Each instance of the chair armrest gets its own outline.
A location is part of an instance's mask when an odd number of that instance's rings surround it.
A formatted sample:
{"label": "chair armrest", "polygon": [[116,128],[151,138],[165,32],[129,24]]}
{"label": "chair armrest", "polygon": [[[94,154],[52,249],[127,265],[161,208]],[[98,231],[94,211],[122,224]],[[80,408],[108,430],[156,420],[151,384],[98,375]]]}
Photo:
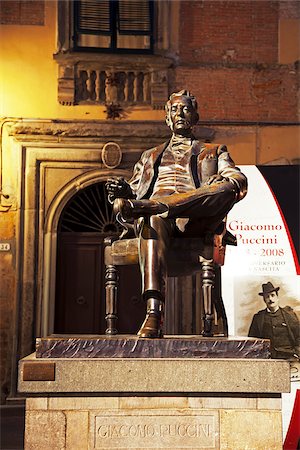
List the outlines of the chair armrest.
{"label": "chair armrest", "polygon": [[108,243],[105,247],[104,256],[106,266],[110,264],[117,265],[121,265],[138,264],[138,258],[139,260],[138,251],[138,238],[132,239],[125,239],[123,240],[117,239],[112,242],[108,241]]}
{"label": "chair armrest", "polygon": [[105,237],[103,242],[105,247],[110,246],[116,241],[119,240],[119,236],[115,235],[113,235],[111,236]]}

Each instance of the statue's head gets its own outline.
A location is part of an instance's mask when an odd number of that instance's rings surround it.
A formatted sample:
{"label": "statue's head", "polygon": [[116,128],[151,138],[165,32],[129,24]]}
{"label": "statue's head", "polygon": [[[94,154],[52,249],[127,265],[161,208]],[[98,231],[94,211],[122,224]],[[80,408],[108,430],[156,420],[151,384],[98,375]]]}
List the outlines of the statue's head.
{"label": "statue's head", "polygon": [[198,122],[199,116],[197,110],[197,103],[196,99],[190,92],[186,90],[182,90],[171,95],[165,107],[166,113],[166,123],[175,134],[187,135],[191,132],[191,128]]}

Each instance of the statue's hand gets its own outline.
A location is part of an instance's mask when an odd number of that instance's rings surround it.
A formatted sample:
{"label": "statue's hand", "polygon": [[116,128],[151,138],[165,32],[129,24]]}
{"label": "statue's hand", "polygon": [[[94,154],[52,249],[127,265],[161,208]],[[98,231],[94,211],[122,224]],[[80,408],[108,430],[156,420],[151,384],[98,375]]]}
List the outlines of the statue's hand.
{"label": "statue's hand", "polygon": [[212,175],[207,181],[206,184],[210,185],[211,184],[218,183],[226,181],[228,181],[228,179],[218,174],[216,174]]}
{"label": "statue's hand", "polygon": [[122,178],[109,178],[106,183],[106,187],[108,194],[108,198],[111,203],[117,198],[128,198],[132,197],[132,191],[130,186],[127,181]]}

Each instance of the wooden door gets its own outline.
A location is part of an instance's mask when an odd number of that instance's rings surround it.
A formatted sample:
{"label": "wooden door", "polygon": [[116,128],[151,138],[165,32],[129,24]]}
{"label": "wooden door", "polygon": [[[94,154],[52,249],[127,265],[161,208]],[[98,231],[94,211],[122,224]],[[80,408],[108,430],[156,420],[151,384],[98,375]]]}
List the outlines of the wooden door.
{"label": "wooden door", "polygon": [[87,333],[95,334],[103,332],[104,326],[104,295],[102,278],[103,238],[101,235],[94,233],[61,233],[58,240],[57,278],[56,293],[55,326],[55,333],[70,333],[74,334]]}
{"label": "wooden door", "polygon": [[[56,303],[55,314],[55,334],[104,334],[106,326],[105,321],[105,302],[103,254],[103,235],[95,233],[61,233],[59,237],[57,273]],[[145,314],[145,305],[141,300],[140,293],[141,285],[139,267],[135,266],[124,266],[119,268],[120,282],[118,309],[118,329],[120,334],[136,334]]]}

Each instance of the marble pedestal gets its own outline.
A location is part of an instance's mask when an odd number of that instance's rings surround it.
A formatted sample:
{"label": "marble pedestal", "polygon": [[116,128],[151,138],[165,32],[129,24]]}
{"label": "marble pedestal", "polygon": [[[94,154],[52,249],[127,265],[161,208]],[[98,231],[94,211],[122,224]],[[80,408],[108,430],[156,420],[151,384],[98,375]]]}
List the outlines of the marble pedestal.
{"label": "marble pedestal", "polygon": [[282,449],[281,393],[290,391],[290,371],[288,362],[261,358],[202,358],[198,356],[137,358],[131,357],[96,357],[92,358],[72,357],[42,357],[39,351],[20,361],[19,370],[19,391],[27,395],[26,406],[25,450],[64,449],[70,450],[105,449],[230,449],[265,450]]}

